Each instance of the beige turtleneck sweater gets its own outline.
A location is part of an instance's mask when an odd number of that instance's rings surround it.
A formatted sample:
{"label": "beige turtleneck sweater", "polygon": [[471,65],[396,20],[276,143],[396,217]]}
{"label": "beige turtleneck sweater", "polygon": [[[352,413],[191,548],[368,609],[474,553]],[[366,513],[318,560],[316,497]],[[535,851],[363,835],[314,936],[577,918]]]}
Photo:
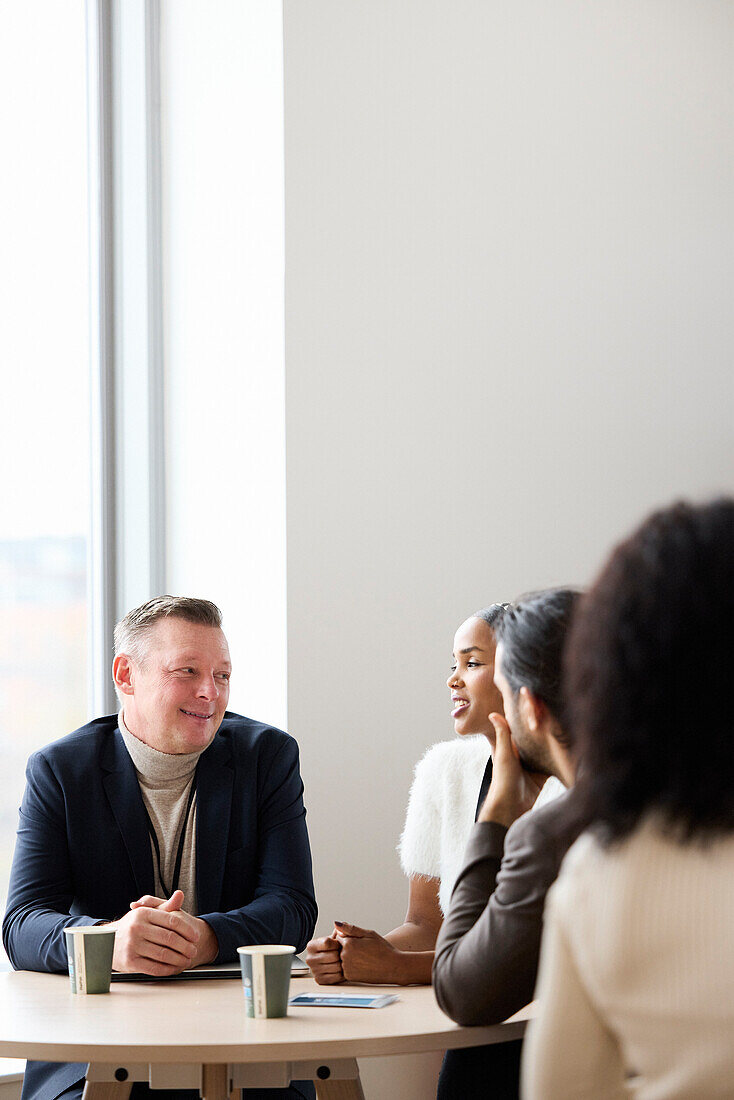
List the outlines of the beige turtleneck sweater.
{"label": "beige turtleneck sweater", "polygon": [[[134,765],[144,803],[155,831],[161,855],[161,868],[165,882],[170,886],[172,882],[184,815],[200,752],[184,754],[166,754],[150,746],[135,736],[126,728],[122,712],[119,716],[119,726],[122,737]],[[178,887],[185,893],[183,909],[193,915],[197,915],[195,830],[196,820],[196,794],[194,796],[186,828]],[[151,838],[151,848],[154,871],[156,896],[167,897],[160,879],[155,849]]]}

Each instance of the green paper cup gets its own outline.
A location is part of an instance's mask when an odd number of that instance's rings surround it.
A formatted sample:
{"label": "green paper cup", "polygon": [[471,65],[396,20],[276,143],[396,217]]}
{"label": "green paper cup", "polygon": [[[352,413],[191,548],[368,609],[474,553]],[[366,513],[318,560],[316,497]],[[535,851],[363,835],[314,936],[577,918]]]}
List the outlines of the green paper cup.
{"label": "green paper cup", "polygon": [[247,1016],[258,1019],[284,1017],[287,1013],[292,960],[295,953],[295,947],[287,945],[253,945],[238,948],[246,1007]]}
{"label": "green paper cup", "polygon": [[85,994],[108,993],[110,989],[111,970],[115,937],[115,930],[105,926],[73,926],[65,929],[69,972],[72,994]]}

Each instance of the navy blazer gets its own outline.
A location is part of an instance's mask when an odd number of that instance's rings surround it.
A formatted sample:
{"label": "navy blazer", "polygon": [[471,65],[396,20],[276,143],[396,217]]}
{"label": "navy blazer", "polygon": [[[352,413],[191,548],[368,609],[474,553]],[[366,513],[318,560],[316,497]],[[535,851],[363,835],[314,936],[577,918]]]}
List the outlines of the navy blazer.
{"label": "navy blazer", "polygon": [[[118,729],[116,715],[99,719],[30,756],[3,926],[3,942],[15,969],[66,971],[67,961],[63,930],[66,926],[119,918],[127,912],[131,901],[154,890],[153,860],[144,806],[134,767]],[[210,924],[219,942],[219,962],[236,961],[236,947],[248,943],[292,943],[301,951],[312,934],[317,915],[296,742],[288,734],[227,711],[216,737],[200,758],[197,768],[196,863],[198,914]]]}
{"label": "navy blazer", "polygon": [[[154,891],[153,861],[145,811],[135,770],[118,728],[116,714],[92,722],[30,756],[3,926],[3,942],[14,968],[41,971],[67,971],[64,927],[117,919],[129,911],[130,902]],[[286,943],[301,951],[313,933],[317,914],[296,741],[286,733],[228,711],[214,739],[197,764],[196,871],[198,914],[210,924],[219,941],[219,962],[236,961],[236,946],[257,943]],[[56,1094],[46,1078],[43,1100]]]}

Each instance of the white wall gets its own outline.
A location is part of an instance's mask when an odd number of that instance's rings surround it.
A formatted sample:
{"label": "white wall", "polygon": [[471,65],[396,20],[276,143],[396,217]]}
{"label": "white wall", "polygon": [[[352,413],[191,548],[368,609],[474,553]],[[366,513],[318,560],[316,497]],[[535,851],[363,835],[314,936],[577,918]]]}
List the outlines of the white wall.
{"label": "white wall", "polygon": [[285,451],[283,335],[283,156],[282,13],[274,0],[215,0],[177,0],[161,5],[164,276],[168,475],[168,587],[174,593],[207,596],[221,605],[233,660],[231,708],[282,726],[286,725]]}
{"label": "white wall", "polygon": [[[283,377],[281,12],[275,0],[179,0],[163,5],[165,285],[169,468],[169,588],[210,595],[222,603],[237,668],[232,706],[285,724],[285,442],[287,446],[288,727],[300,740],[323,930],[334,916],[387,930],[403,918],[406,889],[394,852],[414,763],[426,745],[452,734],[445,684],[453,629],[474,608],[542,584],[588,581],[610,545],[656,502],[734,489],[731,289],[734,264],[734,8],[713,0],[576,0],[285,0],[286,350]],[[367,1096],[428,1096],[413,1065],[413,1092],[393,1063],[384,1075],[366,1062]]]}
{"label": "white wall", "polygon": [[289,727],[301,742],[323,930],[334,917],[387,930],[403,918],[406,890],[394,853],[413,765],[425,746],[452,733],[445,681],[454,626],[475,607],[550,583],[588,581],[612,543],[656,503],[734,488],[731,279],[734,275],[734,8],[712,0],[607,0],[602,4],[556,0],[285,0],[286,248],[286,348]]}

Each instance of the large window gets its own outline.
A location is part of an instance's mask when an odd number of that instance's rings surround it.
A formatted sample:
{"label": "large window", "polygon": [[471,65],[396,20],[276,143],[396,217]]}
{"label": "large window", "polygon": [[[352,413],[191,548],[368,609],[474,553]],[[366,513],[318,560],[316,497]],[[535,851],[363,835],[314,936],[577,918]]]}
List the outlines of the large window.
{"label": "large window", "polygon": [[2,177],[0,287],[3,428],[1,435],[4,504],[0,510],[0,764],[0,903],[4,900],[28,753],[86,721],[88,682],[87,564],[90,524],[89,452],[90,448],[89,341],[88,184],[85,6],[83,0],[35,2],[3,5],[0,14],[0,97],[4,153]]}
{"label": "large window", "polygon": [[[283,304],[282,25],[278,0],[223,0],[213,8],[199,0],[136,3],[88,0],[35,0],[0,6],[0,109],[5,156],[0,181],[0,344],[3,414],[0,449],[4,475],[0,530],[0,898],[3,904],[28,754],[116,705],[110,674],[112,626],[122,613],[161,591],[206,595],[223,603],[243,710],[285,725],[285,517]],[[224,519],[233,526],[230,538],[222,537]]]}

